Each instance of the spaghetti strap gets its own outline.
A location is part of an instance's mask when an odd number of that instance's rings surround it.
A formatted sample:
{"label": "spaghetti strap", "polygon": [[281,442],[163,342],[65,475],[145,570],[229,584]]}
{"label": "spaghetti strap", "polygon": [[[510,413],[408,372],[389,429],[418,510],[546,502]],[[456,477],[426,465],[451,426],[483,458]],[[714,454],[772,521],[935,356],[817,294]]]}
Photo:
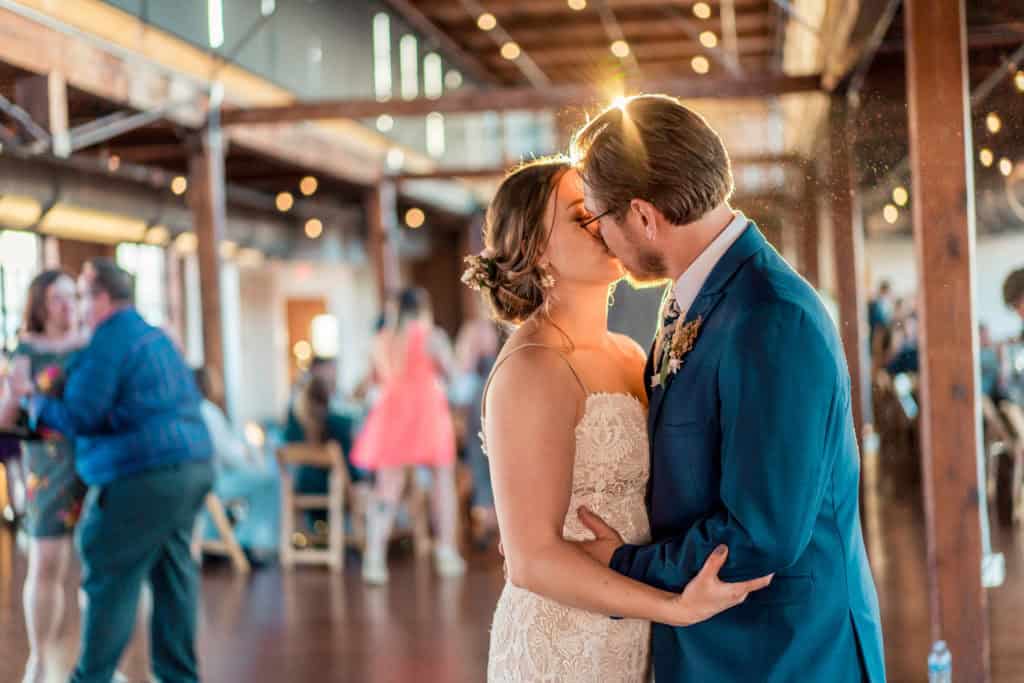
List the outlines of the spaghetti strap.
{"label": "spaghetti strap", "polygon": [[484,424],[486,417],[486,401],[488,390],[495,375],[502,364],[511,356],[521,350],[528,348],[539,348],[551,350],[559,355],[565,362],[580,386],[585,396],[589,395],[589,391],[586,385],[566,355],[555,347],[543,344],[535,343],[524,343],[507,352],[501,359],[497,361],[492,369],[484,387],[481,399],[481,425]]}

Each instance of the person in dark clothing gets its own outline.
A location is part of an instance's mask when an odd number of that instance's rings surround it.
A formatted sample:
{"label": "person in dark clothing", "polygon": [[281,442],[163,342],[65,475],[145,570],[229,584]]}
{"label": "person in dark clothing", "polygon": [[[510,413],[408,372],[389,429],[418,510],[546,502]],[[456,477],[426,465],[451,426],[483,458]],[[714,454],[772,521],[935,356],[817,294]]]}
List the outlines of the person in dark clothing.
{"label": "person in dark clothing", "polygon": [[82,586],[88,602],[83,614],[81,651],[72,678],[72,683],[109,683],[133,629],[139,597],[145,581],[152,586],[154,606],[151,628],[154,675],[165,683],[193,683],[200,680],[194,646],[199,592],[199,573],[189,548],[196,517],[213,483],[212,444],[200,412],[200,395],[189,368],[166,334],[145,322],[132,305],[134,286],[132,276],[106,259],[88,261],[77,284],[87,324],[94,330],[90,343],[80,352],[67,377],[62,398],[50,396],[30,387],[21,389],[31,428],[49,428],[75,440],[76,470],[88,488],[84,514],[76,533],[83,567]]}

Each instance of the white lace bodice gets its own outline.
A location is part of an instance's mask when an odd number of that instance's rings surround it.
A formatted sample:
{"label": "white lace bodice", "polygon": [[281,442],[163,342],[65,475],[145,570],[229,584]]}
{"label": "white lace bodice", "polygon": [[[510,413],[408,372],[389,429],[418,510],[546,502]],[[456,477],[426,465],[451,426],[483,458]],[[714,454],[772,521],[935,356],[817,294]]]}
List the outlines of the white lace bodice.
{"label": "white lace bodice", "polygon": [[[561,605],[507,583],[496,608],[491,639],[487,681],[507,683],[566,683],[602,681],[637,683],[648,680],[650,624],[634,620],[616,620]],[[583,417],[576,429],[576,445],[571,498],[563,529],[565,539],[582,540],[594,538],[578,519],[577,510],[581,505],[589,508],[618,530],[627,543],[646,543],[651,536],[644,500],[649,473],[649,453],[646,412],[642,404],[629,394],[589,394]]]}

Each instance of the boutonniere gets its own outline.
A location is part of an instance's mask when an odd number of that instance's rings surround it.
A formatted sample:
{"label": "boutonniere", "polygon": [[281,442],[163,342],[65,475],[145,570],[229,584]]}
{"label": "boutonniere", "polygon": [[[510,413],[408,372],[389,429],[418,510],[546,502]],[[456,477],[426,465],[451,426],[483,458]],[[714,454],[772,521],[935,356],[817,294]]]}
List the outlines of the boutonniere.
{"label": "boutonniere", "polygon": [[658,365],[659,369],[651,379],[652,388],[665,385],[668,378],[677,373],[684,363],[686,355],[693,349],[702,324],[703,318],[699,316],[693,320],[686,322],[681,318],[668,329],[668,337],[662,345],[661,357]]}

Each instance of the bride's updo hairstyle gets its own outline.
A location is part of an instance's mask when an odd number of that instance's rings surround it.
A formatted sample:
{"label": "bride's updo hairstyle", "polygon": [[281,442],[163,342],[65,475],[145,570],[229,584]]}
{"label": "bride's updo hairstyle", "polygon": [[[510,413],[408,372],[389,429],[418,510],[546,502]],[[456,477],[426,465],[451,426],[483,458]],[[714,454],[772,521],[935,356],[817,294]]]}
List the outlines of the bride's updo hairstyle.
{"label": "bride's updo hairstyle", "polygon": [[553,275],[542,260],[550,238],[552,226],[545,223],[545,212],[551,197],[556,194],[561,179],[572,167],[570,160],[562,156],[553,156],[525,163],[509,173],[502,182],[488,208],[484,228],[484,252],[466,258],[467,268],[462,279],[467,286],[480,292],[496,320],[513,325],[520,324],[545,305],[549,289],[554,285]]}

